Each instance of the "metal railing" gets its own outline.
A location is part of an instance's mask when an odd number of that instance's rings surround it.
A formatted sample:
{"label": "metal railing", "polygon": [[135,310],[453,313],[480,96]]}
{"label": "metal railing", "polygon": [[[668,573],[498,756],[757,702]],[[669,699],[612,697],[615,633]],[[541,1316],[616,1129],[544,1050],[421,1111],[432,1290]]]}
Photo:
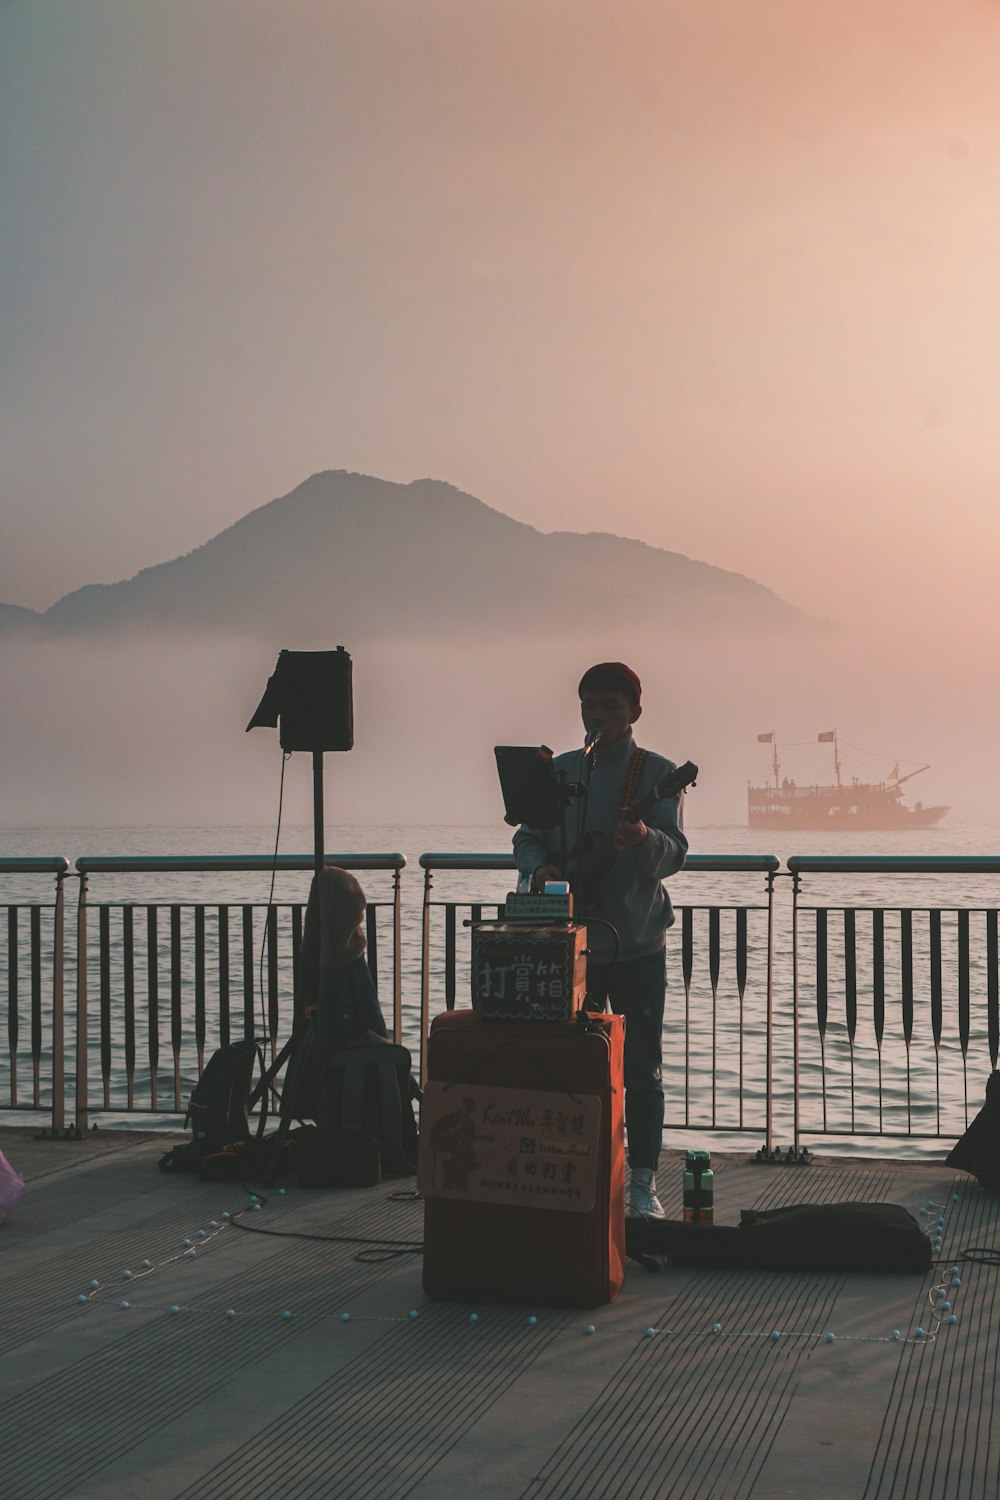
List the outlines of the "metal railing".
{"label": "metal railing", "polygon": [[[53,902],[7,902],[5,942],[0,948],[0,983],[6,996],[6,1058],[7,1086],[0,1107],[13,1110],[50,1110],[52,1129],[63,1130],[65,1113],[65,1031],[64,1008],[65,964],[65,878],[70,865],[64,857],[0,858],[0,876],[11,875],[33,881],[44,876],[54,877],[55,889]],[[22,1023],[26,1019],[31,1073],[30,1105],[22,1097],[19,1081],[19,1060],[22,1053]],[[51,991],[47,1017],[43,1002],[43,972],[48,967],[51,973]],[[47,1062],[47,1078],[43,1078],[43,1065]],[[26,973],[22,955],[27,950]]]}
{"label": "metal railing", "polygon": [[[780,862],[774,855],[736,856],[691,855],[671,886],[677,893],[690,883],[699,886],[713,875],[736,876],[744,893],[747,875],[764,876],[765,902],[725,899],[720,891],[714,900],[676,902],[680,928],[681,968],[684,991],[683,1027],[668,1005],[664,1031],[665,1126],[669,1129],[721,1130],[762,1134],[769,1149],[774,1141],[774,965],[775,879]],[[671,1031],[683,1042],[683,1066],[672,1067]],[[671,1113],[671,1099],[679,1093],[683,1082],[683,1115],[677,1105]]]}
{"label": "metal railing", "polygon": [[[1000,969],[998,965],[998,913],[996,905],[968,904],[938,900],[837,901],[837,883],[846,875],[864,887],[887,876],[919,880],[1000,875],[1000,858],[989,856],[792,856],[787,862],[793,885],[792,945],[794,1124],[795,1147],[804,1136],[879,1137],[935,1140],[961,1134],[982,1100],[970,1094],[970,1068],[977,1068],[976,1093],[985,1081],[987,1068],[996,1069],[1000,1050]],[[807,903],[803,886],[825,877],[835,899]]]}
{"label": "metal railing", "polygon": [[[693,855],[670,883],[678,920],[668,939],[669,992],[663,1029],[667,1129],[757,1133],[771,1147],[777,1130],[796,1144],[819,1138],[943,1140],[960,1134],[978,1108],[986,1076],[1000,1061],[1000,902],[992,899],[1000,856],[792,856],[781,873],[775,856]],[[0,1111],[47,1112],[56,1131],[70,1119],[83,1129],[92,1113],[180,1114],[208,1054],[234,1035],[257,1034],[276,1051],[292,1025],[305,895],[268,901],[232,900],[232,876],[270,873],[274,859],[262,856],[80,858],[73,873],[63,858],[0,860],[0,1058]],[[327,861],[375,876],[368,916],[369,957],[393,1031],[421,1060],[432,1013],[468,1002],[471,943],[464,922],[498,915],[515,866],[506,853],[422,855],[422,904],[402,905],[402,854],[330,855]],[[280,856],[277,874],[312,872],[310,856]],[[37,880],[54,881],[52,901],[23,898]],[[66,882],[79,879],[79,902],[66,903]],[[900,895],[910,878],[925,883],[911,900]],[[181,896],[168,895],[178,876],[185,877]],[[762,899],[747,883],[762,879]]]}
{"label": "metal railing", "polygon": [[[310,856],[238,856],[84,857],[75,862],[80,884],[76,921],[75,1120],[85,1130],[91,1113],[182,1113],[207,1056],[235,1033],[265,1040],[273,1056],[293,1027],[306,889],[299,900],[233,902],[229,900],[90,901],[90,883],[98,877],[182,874],[205,877],[313,871]],[[352,870],[391,874],[390,898],[370,901],[367,912],[367,960],[378,984],[384,956],[384,917],[391,919],[390,983],[381,987],[391,992],[392,1029],[398,1039],[402,1024],[400,876],[406,857],[395,854],[327,854],[325,863]],[[92,1076],[91,1053],[98,1055],[99,1085]]]}
{"label": "metal railing", "polygon": [[[665,1125],[671,1129],[757,1132],[771,1144],[773,1084],[773,987],[774,877],[780,863],[774,855],[691,855],[670,890],[698,888],[715,876],[715,900],[699,901],[674,900],[677,922],[670,939],[669,973],[674,965],[679,928],[683,1006],[668,1003],[664,1028]],[[418,860],[424,872],[421,931],[420,1038],[425,1042],[433,1009],[451,1009],[469,994],[470,940],[459,943],[459,925],[498,916],[503,896],[488,901],[463,894],[439,901],[433,897],[435,876],[461,877],[484,872],[511,874],[515,867],[511,853],[457,854],[425,853]],[[758,903],[745,899],[747,876],[764,877],[765,900]],[[729,900],[723,888],[736,876],[744,899]]]}
{"label": "metal railing", "polygon": [[502,909],[502,896],[490,903],[479,901],[434,902],[431,896],[435,871],[474,873],[489,871],[513,874],[516,870],[512,853],[455,854],[428,852],[418,858],[424,873],[421,925],[420,998],[421,1078],[426,1074],[423,1064],[423,1046],[430,1026],[432,1002],[432,913],[437,906],[444,910],[443,956],[443,990],[436,996],[440,1008],[454,1010],[458,991],[457,928],[459,909],[468,909],[470,922],[482,921],[484,909],[495,918]]}

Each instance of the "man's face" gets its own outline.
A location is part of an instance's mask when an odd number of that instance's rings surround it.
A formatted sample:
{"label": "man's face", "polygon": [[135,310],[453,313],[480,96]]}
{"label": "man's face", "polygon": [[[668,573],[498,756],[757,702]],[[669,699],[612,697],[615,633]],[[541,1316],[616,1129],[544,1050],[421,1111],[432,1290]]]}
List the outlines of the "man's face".
{"label": "man's face", "polygon": [[634,712],[631,699],[623,693],[613,691],[586,689],[581,698],[581,715],[585,729],[588,734],[595,728],[601,729],[601,744],[607,745],[619,740],[629,729],[633,721]]}

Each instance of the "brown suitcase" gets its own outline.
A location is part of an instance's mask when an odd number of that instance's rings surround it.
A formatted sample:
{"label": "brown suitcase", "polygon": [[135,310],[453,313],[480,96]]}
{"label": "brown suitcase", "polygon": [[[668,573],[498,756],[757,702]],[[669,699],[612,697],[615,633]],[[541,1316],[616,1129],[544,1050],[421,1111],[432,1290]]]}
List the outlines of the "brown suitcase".
{"label": "brown suitcase", "polygon": [[598,1306],[613,1301],[624,1283],[624,1222],[623,1018],[612,1014],[589,1015],[572,1024],[486,1022],[467,1009],[438,1015],[432,1024],[428,1046],[428,1082],[422,1107],[418,1185],[425,1198],[423,1285],[429,1296],[455,1300],[484,1299],[538,1305]]}

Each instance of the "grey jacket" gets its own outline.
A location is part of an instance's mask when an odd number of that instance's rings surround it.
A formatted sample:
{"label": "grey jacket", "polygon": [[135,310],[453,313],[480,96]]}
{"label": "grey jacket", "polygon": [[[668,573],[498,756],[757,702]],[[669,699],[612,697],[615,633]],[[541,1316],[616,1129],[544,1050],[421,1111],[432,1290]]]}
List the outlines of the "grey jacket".
{"label": "grey jacket", "polygon": [[[683,832],[682,796],[664,800],[645,820],[650,832],[641,846],[620,850],[609,874],[601,903],[595,914],[618,929],[621,960],[640,958],[659,950],[674,919],[670,900],[661,880],[682,869],[689,844]],[[572,804],[566,814],[567,846],[571,855],[580,835],[590,832],[611,832],[618,822],[629,760],[634,743],[631,732],[605,750],[597,746],[589,793],[581,802]],[[559,863],[560,829],[533,829],[522,825],[513,836],[514,857],[519,871],[531,874],[542,865]],[[674,768],[674,763],[654,753],[648,753],[636,793],[636,801]],[[556,775],[563,771],[568,782],[585,781],[582,751],[573,751],[554,757]],[[606,929],[594,923],[587,939],[596,961],[613,956],[613,941]]]}

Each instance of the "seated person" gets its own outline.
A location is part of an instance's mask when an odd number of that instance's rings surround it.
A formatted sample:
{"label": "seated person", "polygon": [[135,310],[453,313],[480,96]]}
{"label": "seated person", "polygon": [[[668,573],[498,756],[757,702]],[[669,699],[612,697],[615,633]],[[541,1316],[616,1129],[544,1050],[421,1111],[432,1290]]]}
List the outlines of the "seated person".
{"label": "seated person", "polygon": [[328,865],[314,876],[306,908],[301,953],[301,992],[305,1009],[316,1008],[316,1038],[323,1050],[337,1050],[368,1029],[383,1038],[389,1036],[365,953],[367,943],[365,919],[367,898],[359,882],[349,871]]}

